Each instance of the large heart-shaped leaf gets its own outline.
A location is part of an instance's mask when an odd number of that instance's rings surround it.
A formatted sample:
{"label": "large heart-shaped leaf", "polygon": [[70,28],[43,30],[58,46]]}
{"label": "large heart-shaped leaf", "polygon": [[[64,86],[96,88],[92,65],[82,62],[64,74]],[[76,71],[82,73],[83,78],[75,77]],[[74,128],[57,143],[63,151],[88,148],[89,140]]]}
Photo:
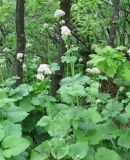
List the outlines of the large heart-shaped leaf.
{"label": "large heart-shaped leaf", "polygon": [[24,138],[19,136],[16,136],[12,135],[14,136],[9,136],[4,139],[2,143],[2,146],[4,149],[3,153],[6,158],[10,158],[12,156],[16,156],[20,154],[26,150],[29,146],[30,145],[29,141]]}
{"label": "large heart-shaped leaf", "polygon": [[120,156],[117,154],[119,153],[117,153],[113,150],[108,149],[104,147],[100,147],[102,148],[99,148],[95,156],[95,160],[121,160]]}
{"label": "large heart-shaped leaf", "polygon": [[85,157],[87,154],[89,147],[88,146],[88,142],[86,141],[81,141],[80,143],[80,141],[74,144],[71,144],[69,150],[69,156],[73,158],[74,159],[79,159],[77,158],[81,159],[85,158]]}
{"label": "large heart-shaped leaf", "polygon": [[40,145],[33,149],[31,155],[31,159],[29,160],[46,160],[50,155],[50,151],[51,153],[50,149],[50,145],[49,147],[48,142],[50,141],[46,141],[44,142]]}
{"label": "large heart-shaped leaf", "polygon": [[10,121],[15,122],[20,122],[27,117],[28,113],[23,110],[22,108],[18,107],[12,107],[8,109],[7,112],[7,117]]}

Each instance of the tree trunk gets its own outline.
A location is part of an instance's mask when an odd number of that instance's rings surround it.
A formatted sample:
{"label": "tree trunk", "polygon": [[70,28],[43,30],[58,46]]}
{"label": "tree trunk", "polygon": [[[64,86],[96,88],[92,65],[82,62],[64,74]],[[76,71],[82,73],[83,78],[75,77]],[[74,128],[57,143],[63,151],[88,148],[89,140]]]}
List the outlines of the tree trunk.
{"label": "tree trunk", "polygon": [[[62,78],[63,78],[64,72],[64,65],[65,64],[61,63],[61,58],[66,51],[65,43],[64,42],[61,36],[61,29],[59,28],[60,37],[59,48],[59,57],[58,62],[60,66],[60,71],[56,73],[56,74],[52,76],[51,91],[51,93],[54,97],[56,93],[59,88],[59,83]],[[72,3],[71,0],[61,0],[60,3],[60,9],[64,11],[65,12],[65,16],[61,19],[64,20],[65,20],[65,24],[63,24],[69,27],[70,25],[70,17],[71,3]]]}
{"label": "tree trunk", "polygon": [[16,86],[20,85],[22,83],[23,77],[23,70],[22,66],[23,62],[21,62],[18,60],[17,59],[17,53],[23,53],[24,56],[25,50],[25,42],[26,42],[24,30],[24,13],[25,9],[24,8],[25,0],[17,0],[16,3],[16,31],[17,39],[16,54],[14,58],[15,62],[14,60],[14,74],[19,77],[19,78],[16,83]]}
{"label": "tree trunk", "polygon": [[114,5],[113,10],[113,16],[111,22],[110,32],[109,37],[108,44],[113,47],[115,46],[115,42],[117,29],[118,19],[119,21],[120,7],[119,9],[120,5],[120,0],[113,0],[113,7]]}

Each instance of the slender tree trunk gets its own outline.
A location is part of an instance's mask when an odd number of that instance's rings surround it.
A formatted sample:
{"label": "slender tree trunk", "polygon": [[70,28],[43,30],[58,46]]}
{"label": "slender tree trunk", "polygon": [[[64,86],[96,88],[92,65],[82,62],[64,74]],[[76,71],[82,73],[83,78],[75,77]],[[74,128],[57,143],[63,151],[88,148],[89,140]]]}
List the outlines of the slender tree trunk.
{"label": "slender tree trunk", "polygon": [[[61,37],[61,33],[60,35],[59,50],[59,57],[58,62],[60,66],[60,71],[56,73],[56,74],[52,76],[51,92],[51,94],[54,96],[59,88],[59,83],[62,78],[63,78],[64,72],[64,65],[65,64],[61,63],[61,58],[66,51],[65,43],[64,42],[62,38]],[[64,11],[65,12],[65,16],[61,19],[64,20],[65,20],[65,24],[63,24],[69,27],[70,25],[70,16],[71,6],[72,0],[60,0],[60,9]],[[61,31],[60,27],[59,30],[60,31]]]}
{"label": "slender tree trunk", "polygon": [[[63,18],[64,22],[65,20],[65,25],[68,27],[70,27],[70,18],[71,4],[71,0],[61,0],[60,6],[61,10],[63,10],[65,12],[65,16]],[[61,36],[60,35],[61,38],[60,39],[59,54],[59,62],[61,70],[60,69],[61,77],[62,78],[64,74],[64,65],[65,64],[61,63],[61,58],[66,51],[65,43],[64,42]]]}
{"label": "slender tree trunk", "polygon": [[120,0],[113,0],[113,7],[114,5],[113,12],[113,16],[111,20],[111,24],[109,37],[108,44],[113,47],[115,46],[115,42],[114,44],[116,38],[117,26],[117,24],[119,19],[120,9],[119,10],[120,4]]}
{"label": "slender tree trunk", "polygon": [[16,0],[16,29],[17,39],[16,54],[14,58],[15,62],[14,60],[14,74],[19,77],[19,78],[16,83],[16,86],[20,85],[22,83],[23,77],[23,71],[22,66],[23,62],[21,62],[18,60],[17,59],[17,53],[23,53],[24,55],[25,51],[25,44],[26,38],[25,40],[24,25],[24,13],[25,9],[24,8],[25,0]]}

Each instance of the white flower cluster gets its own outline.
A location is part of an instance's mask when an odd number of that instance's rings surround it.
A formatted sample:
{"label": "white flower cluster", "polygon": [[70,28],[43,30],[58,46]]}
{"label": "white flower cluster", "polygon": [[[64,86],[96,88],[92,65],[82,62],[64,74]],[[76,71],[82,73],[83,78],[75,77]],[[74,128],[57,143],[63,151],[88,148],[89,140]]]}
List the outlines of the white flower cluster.
{"label": "white flower cluster", "polygon": [[92,68],[87,68],[86,71],[87,72],[91,74],[100,74],[100,72],[98,68],[94,67],[91,69]]}
{"label": "white flower cluster", "polygon": [[65,20],[61,20],[60,23],[62,25],[66,24],[65,23]]}
{"label": "white flower cluster", "polygon": [[59,9],[54,13],[54,17],[57,18],[63,17],[65,14],[65,12],[63,10]]}
{"label": "white flower cluster", "polygon": [[26,46],[26,48],[31,48],[32,46],[32,44],[31,43],[27,43]]}
{"label": "white flower cluster", "polygon": [[127,52],[129,55],[130,57],[130,48]]}
{"label": "white flower cluster", "polygon": [[49,26],[49,24],[48,23],[44,23],[43,25],[43,29],[47,29]]}
{"label": "white flower cluster", "polygon": [[3,52],[8,53],[6,52],[10,52],[10,49],[9,48],[5,48],[4,47]]}
{"label": "white flower cluster", "polygon": [[17,60],[21,62],[22,62],[23,58],[23,53],[17,53]]}
{"label": "white flower cluster", "polygon": [[101,99],[97,99],[96,101],[96,105],[97,104],[101,103]]}
{"label": "white flower cluster", "polygon": [[39,73],[38,73],[36,77],[38,78],[36,79],[42,81],[46,78],[45,77],[43,74]]}
{"label": "white flower cluster", "polygon": [[44,81],[45,76],[43,75],[49,75],[53,73],[51,71],[48,64],[40,64],[40,65],[37,71],[38,75],[37,73],[37,79],[42,81],[43,79]]}
{"label": "white flower cluster", "polygon": [[62,26],[61,29],[61,35],[64,36],[71,36],[71,32],[69,28],[66,26]]}
{"label": "white flower cluster", "polygon": [[79,58],[78,62],[81,63],[79,62],[83,62],[83,58]]}

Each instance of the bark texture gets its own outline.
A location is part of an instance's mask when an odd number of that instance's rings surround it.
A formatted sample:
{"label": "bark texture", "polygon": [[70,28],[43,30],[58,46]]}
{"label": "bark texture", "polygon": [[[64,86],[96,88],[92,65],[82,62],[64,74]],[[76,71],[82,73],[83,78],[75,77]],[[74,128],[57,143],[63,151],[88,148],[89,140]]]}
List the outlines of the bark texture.
{"label": "bark texture", "polygon": [[19,77],[19,78],[16,83],[16,86],[20,85],[22,83],[23,77],[23,71],[22,66],[23,62],[18,61],[17,58],[17,53],[23,53],[24,55],[25,51],[25,41],[26,43],[24,28],[24,14],[25,10],[24,8],[25,0],[16,0],[16,31],[17,39],[16,54],[14,58],[15,62],[14,60],[14,74]]}
{"label": "bark texture", "polygon": [[117,31],[118,23],[120,12],[120,0],[114,0],[112,1],[113,5],[113,15],[111,20],[111,24],[109,37],[108,44],[113,47],[115,46],[115,42]]}

